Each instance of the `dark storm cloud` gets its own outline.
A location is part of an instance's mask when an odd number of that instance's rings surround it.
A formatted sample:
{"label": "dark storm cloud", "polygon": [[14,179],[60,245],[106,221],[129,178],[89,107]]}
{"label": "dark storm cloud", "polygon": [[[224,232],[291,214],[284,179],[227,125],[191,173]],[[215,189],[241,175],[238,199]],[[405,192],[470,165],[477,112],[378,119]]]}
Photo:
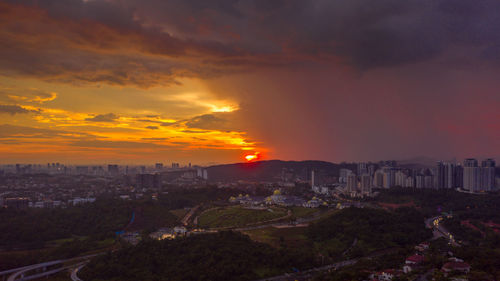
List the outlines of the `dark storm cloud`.
{"label": "dark storm cloud", "polygon": [[100,114],[90,118],[86,118],[85,121],[98,122],[113,122],[115,121],[120,117],[113,113],[109,113],[107,114]]}
{"label": "dark storm cloud", "polygon": [[73,83],[104,83],[144,87],[173,84],[180,77],[212,78],[223,74],[254,70],[260,67],[300,66],[308,63],[341,64],[364,70],[426,61],[460,48],[467,48],[467,60],[482,60],[496,64],[500,63],[499,51],[500,41],[500,2],[492,0],[414,0],[404,1],[396,0],[278,1],[257,0],[251,1],[223,0],[216,1],[186,0],[163,1],[159,0],[90,1],[72,0],[52,1],[12,1],[1,3],[0,21],[2,25],[0,51],[0,74],[36,77],[46,80]]}
{"label": "dark storm cloud", "polygon": [[151,5],[138,5],[139,1],[128,0],[130,7],[137,7],[137,15],[175,28],[175,30],[187,37],[216,38],[222,42],[231,42],[239,46],[249,54],[258,55],[282,55],[288,52],[300,59],[304,56],[314,59],[324,59],[329,55],[337,57],[346,63],[360,68],[383,67],[423,61],[433,58],[454,47],[469,47],[480,48],[479,53],[473,54],[480,58],[481,50],[491,47],[491,42],[499,42],[500,10],[500,2],[492,0],[471,1],[467,0],[412,0],[408,1],[390,0],[372,1],[368,0],[312,1],[199,1],[168,1],[150,0]]}

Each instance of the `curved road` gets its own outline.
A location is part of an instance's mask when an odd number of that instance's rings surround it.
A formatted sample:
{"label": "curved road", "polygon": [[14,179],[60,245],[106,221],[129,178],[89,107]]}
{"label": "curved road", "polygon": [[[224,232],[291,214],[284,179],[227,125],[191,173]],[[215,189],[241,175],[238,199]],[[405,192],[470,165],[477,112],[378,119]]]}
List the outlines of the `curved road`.
{"label": "curved road", "polygon": [[91,258],[103,254],[101,253],[95,254],[85,256],[62,260],[58,260],[41,263],[9,270],[7,271],[0,272],[0,276],[12,273],[8,278],[7,281],[32,280],[33,279],[48,276],[56,273],[66,269],[72,268],[76,265],[69,265],[47,271],[40,273],[24,277],[27,273],[34,270],[41,269],[51,266],[59,264],[75,262],[79,262],[78,264],[80,265],[82,260],[87,260]]}
{"label": "curved road", "polygon": [[84,281],[80,279],[77,275],[77,274],[86,264],[87,263],[83,263],[79,265],[77,266],[79,267],[74,268],[71,272],[71,280],[74,281]]}
{"label": "curved road", "polygon": [[427,227],[432,229],[433,231],[434,239],[436,239],[440,237],[443,237],[447,239],[452,246],[458,247],[461,245],[460,244],[456,242],[453,236],[447,229],[442,226],[441,222],[444,218],[441,216],[435,216],[437,217],[430,218],[425,221],[425,223]]}

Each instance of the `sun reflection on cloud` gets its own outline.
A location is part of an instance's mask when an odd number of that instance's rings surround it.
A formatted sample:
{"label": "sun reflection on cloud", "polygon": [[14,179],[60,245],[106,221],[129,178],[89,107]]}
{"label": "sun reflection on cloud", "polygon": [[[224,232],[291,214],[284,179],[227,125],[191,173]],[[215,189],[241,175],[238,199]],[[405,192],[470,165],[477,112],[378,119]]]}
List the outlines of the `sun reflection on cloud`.
{"label": "sun reflection on cloud", "polygon": [[213,105],[212,108],[212,112],[232,112],[238,109],[237,107],[231,106],[220,106]]}
{"label": "sun reflection on cloud", "polygon": [[[53,108],[38,107],[26,105],[22,107],[36,113],[26,117],[32,120],[31,128],[54,130],[54,135],[25,138],[14,135],[9,136],[17,141],[16,145],[34,153],[36,149],[46,149],[50,146],[59,151],[74,150],[74,146],[87,151],[94,151],[100,155],[100,151],[104,150],[119,153],[131,154],[140,152],[151,153],[155,150],[172,149],[179,151],[201,151],[205,150],[234,151],[254,151],[258,148],[257,143],[250,139],[245,131],[233,131],[215,127],[206,129],[202,129],[194,127],[189,127],[186,123],[188,119],[176,119],[158,115],[129,115],[118,113],[85,113]],[[212,106],[214,112],[232,112],[236,107],[228,106]],[[114,118],[103,119],[103,116],[109,116]],[[151,126],[155,126],[155,130],[147,129]]]}

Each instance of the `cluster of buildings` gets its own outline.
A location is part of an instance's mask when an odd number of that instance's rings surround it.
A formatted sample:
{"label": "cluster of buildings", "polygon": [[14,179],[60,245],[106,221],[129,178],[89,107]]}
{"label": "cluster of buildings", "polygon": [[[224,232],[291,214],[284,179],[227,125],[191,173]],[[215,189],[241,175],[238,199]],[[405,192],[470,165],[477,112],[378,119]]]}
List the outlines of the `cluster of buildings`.
{"label": "cluster of buildings", "polygon": [[46,165],[38,164],[26,164],[4,165],[0,168],[0,175],[6,174],[27,175],[38,174],[61,175],[78,175],[101,176],[106,176],[113,177],[126,175],[133,176],[137,174],[160,174],[170,172],[189,172],[188,177],[194,174],[194,178],[198,177],[207,180],[208,178],[208,173],[205,168],[198,166],[192,166],[190,162],[188,165],[182,166],[178,163],[172,163],[170,168],[165,167],[162,162],[151,166],[135,166],[111,164],[103,165],[66,165],[58,163],[47,163]]}
{"label": "cluster of buildings", "polygon": [[58,200],[50,200],[50,199],[39,201],[34,201],[27,197],[5,197],[7,198],[0,197],[0,208],[6,208],[20,210],[30,208],[44,208],[48,209],[53,208],[64,208],[70,206],[74,206],[89,203],[95,202],[96,198],[83,198],[77,197],[66,201]]}
{"label": "cluster of buildings", "polygon": [[395,186],[417,188],[454,189],[460,189],[471,192],[485,192],[494,190],[500,180],[495,177],[496,162],[492,159],[484,159],[479,166],[478,160],[470,158],[464,160],[463,164],[457,163],[439,161],[434,168],[413,169],[405,168],[398,166],[395,161],[389,161],[383,166],[372,164],[362,163],[358,163],[357,173],[347,169],[341,169],[339,175],[339,183],[346,186],[346,193],[353,194],[370,194],[372,187],[381,188],[390,188]]}
{"label": "cluster of buildings", "polygon": [[177,226],[173,228],[161,228],[154,232],[149,235],[149,237],[153,239],[160,240],[168,239],[170,240],[180,236],[186,236],[188,232],[188,230],[183,226]]}
{"label": "cluster of buildings", "polygon": [[206,168],[193,166],[180,167],[178,163],[174,163],[173,168],[164,168],[163,163],[158,163],[153,166],[123,166],[112,164],[101,166],[68,166],[58,163],[50,163],[46,165],[31,164],[25,165],[20,164],[0,166],[0,207],[16,209],[35,208],[64,208],[68,206],[94,202],[97,197],[104,196],[108,198],[137,199],[144,198],[144,194],[153,197],[164,190],[169,185],[192,187],[205,186],[208,178],[208,172]]}
{"label": "cluster of buildings", "polygon": [[381,161],[377,163],[356,163],[356,169],[351,169],[343,168],[339,170],[337,182],[325,184],[324,181],[318,183],[316,171],[311,171],[310,182],[312,191],[318,195],[331,196],[338,194],[343,194],[352,197],[362,197],[373,196],[372,188],[383,188],[387,189],[393,187],[422,188],[447,189],[456,189],[472,193],[481,192],[486,192],[494,190],[500,186],[500,178],[496,177],[495,171],[496,167],[495,159],[485,159],[480,163],[475,159],[469,158],[462,163],[438,161],[435,167],[421,168],[418,169],[399,166],[396,161]]}
{"label": "cluster of buildings", "polygon": [[273,205],[285,207],[289,207],[298,206],[310,208],[316,208],[320,206],[327,206],[328,203],[319,198],[315,197],[309,200],[306,200],[300,197],[292,195],[283,195],[279,189],[276,189],[271,196],[251,196],[247,194],[245,195],[240,194],[237,196],[233,196],[229,198],[229,202],[234,203],[238,203],[243,205],[252,206],[258,206]]}
{"label": "cluster of buildings", "polygon": [[[315,178],[316,178],[315,171],[311,171],[311,188],[314,193],[325,196],[335,196],[339,194],[343,194],[352,197],[368,197],[373,195],[372,190],[373,184],[372,177],[368,172],[362,171],[358,172],[358,175],[351,170],[342,168],[339,172],[338,183],[334,184],[324,185],[317,185]],[[359,163],[362,165],[367,163]]]}

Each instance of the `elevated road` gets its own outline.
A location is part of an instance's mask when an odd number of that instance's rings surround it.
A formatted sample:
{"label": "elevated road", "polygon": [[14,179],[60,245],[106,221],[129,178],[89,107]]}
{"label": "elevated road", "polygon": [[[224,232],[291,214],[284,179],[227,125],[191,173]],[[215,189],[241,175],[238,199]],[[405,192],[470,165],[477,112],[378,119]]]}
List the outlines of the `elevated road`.
{"label": "elevated road", "polygon": [[76,265],[78,266],[71,271],[71,276],[70,276],[72,281],[84,281],[80,279],[77,275],[77,274],[86,264],[87,263],[83,263],[78,265]]}
{"label": "elevated road", "polygon": [[[22,267],[0,272],[0,276],[3,276],[3,280],[5,280],[5,276],[10,275],[6,280],[9,281],[24,281],[49,276],[64,270],[70,269],[84,264],[91,258],[103,254],[101,253],[97,254],[93,254],[69,259],[50,261],[32,265]],[[63,266],[49,270],[45,270],[49,267],[61,264]],[[42,272],[29,275],[27,274],[36,270],[40,270],[44,272]]]}

